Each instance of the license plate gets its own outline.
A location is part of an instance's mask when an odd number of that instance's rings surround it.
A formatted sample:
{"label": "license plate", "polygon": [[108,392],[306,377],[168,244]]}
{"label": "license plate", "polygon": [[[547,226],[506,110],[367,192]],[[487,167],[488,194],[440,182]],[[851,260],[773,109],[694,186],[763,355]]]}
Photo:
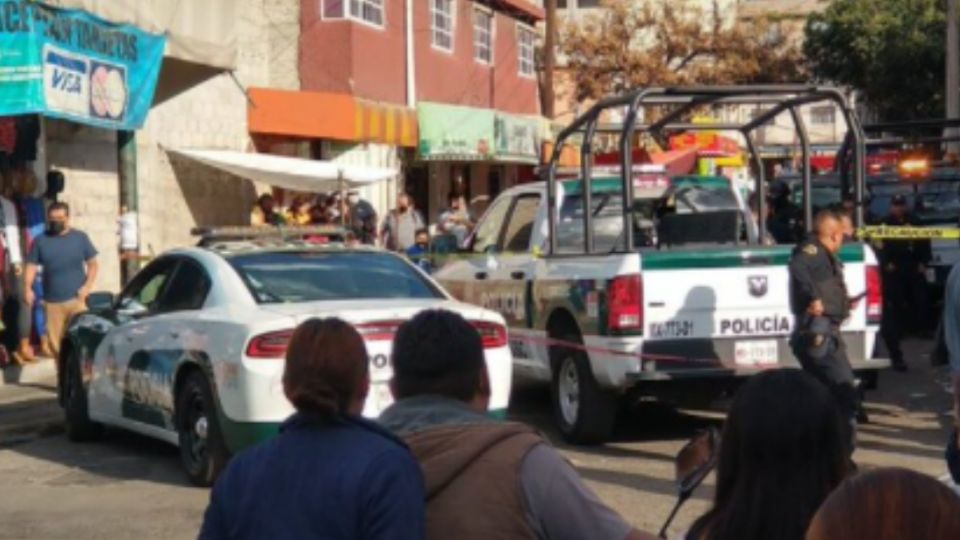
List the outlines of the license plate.
{"label": "license plate", "polygon": [[778,342],[775,340],[762,340],[760,341],[741,341],[735,342],[735,362],[737,366],[752,367],[764,367],[776,365],[778,362]]}
{"label": "license plate", "polygon": [[927,268],[925,271],[925,275],[927,282],[932,284],[936,282],[936,269],[934,268]]}

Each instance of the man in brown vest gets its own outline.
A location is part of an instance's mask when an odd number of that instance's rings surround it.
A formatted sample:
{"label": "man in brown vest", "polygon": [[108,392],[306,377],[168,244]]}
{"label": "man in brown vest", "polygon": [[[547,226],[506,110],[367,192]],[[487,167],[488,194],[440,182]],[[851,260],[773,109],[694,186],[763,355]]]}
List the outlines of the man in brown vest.
{"label": "man in brown vest", "polygon": [[379,422],[404,439],[423,469],[426,491],[428,539],[489,539],[493,538],[629,540],[653,539],[650,535],[633,530],[619,515],[602,503],[564,459],[530,427],[521,423],[497,421],[486,414],[491,393],[481,340],[476,330],[459,315],[439,310],[424,311],[399,328],[394,343],[392,392],[398,401],[381,415]]}

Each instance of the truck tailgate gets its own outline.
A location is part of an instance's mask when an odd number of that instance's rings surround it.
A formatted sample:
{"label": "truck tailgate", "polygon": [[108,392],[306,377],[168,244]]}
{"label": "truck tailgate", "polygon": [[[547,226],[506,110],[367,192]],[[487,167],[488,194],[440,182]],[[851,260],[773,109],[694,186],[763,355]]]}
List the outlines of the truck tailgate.
{"label": "truck tailgate", "polygon": [[[793,318],[790,310],[788,265],[792,250],[791,245],[766,248],[733,248],[653,252],[642,254],[642,265],[645,330],[645,353],[667,353],[686,358],[715,359],[730,367],[761,367],[781,364],[792,355],[786,344],[793,326]],[[863,245],[850,245],[841,252],[849,292],[853,297],[865,289]],[[844,332],[863,332],[866,326],[865,309],[861,304],[844,325]]]}

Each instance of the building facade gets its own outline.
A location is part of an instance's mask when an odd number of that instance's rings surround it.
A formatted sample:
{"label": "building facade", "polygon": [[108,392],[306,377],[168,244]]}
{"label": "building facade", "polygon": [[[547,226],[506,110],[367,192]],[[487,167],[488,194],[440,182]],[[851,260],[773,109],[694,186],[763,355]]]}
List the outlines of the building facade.
{"label": "building facade", "polygon": [[[542,18],[542,8],[526,0],[484,1],[458,0],[363,0],[355,3],[338,0],[302,0],[299,67],[301,86],[297,93],[255,88],[266,104],[250,105],[250,127],[264,152],[297,151],[299,156],[337,160],[348,154],[354,162],[393,167],[400,171],[397,183],[365,189],[361,195],[370,200],[381,215],[393,207],[393,198],[398,189],[409,191],[430,222],[435,220],[451,191],[463,195],[474,204],[475,214],[482,211],[489,196],[519,180],[537,162],[540,130],[539,95],[535,63],[536,22]],[[315,120],[304,126],[304,114]],[[515,146],[531,152],[510,152]]]}
{"label": "building facade", "polygon": [[[190,234],[192,227],[208,225],[240,225],[248,223],[250,210],[258,193],[268,188],[177,157],[170,150],[196,148],[250,151],[255,149],[247,127],[245,86],[299,87],[298,52],[296,45],[299,35],[299,0],[237,0],[238,18],[236,27],[238,55],[235,75],[222,74],[154,106],[143,128],[136,133],[136,170],[139,181],[139,213],[141,253],[148,258],[169,249],[197,242]],[[88,232],[100,255],[101,271],[97,289],[117,291],[121,285],[117,230],[118,204],[118,165],[117,132],[45,118],[40,144],[39,167],[64,171],[67,185],[60,199],[72,205],[73,225]]]}

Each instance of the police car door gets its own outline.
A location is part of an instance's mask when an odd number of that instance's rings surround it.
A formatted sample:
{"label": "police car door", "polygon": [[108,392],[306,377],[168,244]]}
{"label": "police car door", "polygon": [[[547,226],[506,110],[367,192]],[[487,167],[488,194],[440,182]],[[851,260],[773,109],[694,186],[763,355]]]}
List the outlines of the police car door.
{"label": "police car door", "polygon": [[499,242],[505,221],[512,204],[510,197],[501,197],[494,201],[481,220],[468,241],[468,250],[464,253],[458,254],[454,261],[447,264],[435,273],[434,277],[457,299],[472,304],[486,306],[483,299],[490,299],[486,294],[495,277],[501,275],[497,272],[500,262]]}
{"label": "police car door", "polygon": [[146,334],[152,326],[150,322],[158,313],[160,300],[176,269],[178,261],[172,257],[163,257],[153,262],[137,275],[121,294],[116,315],[118,325],[105,336],[103,343],[98,349],[94,363],[94,375],[90,395],[90,407],[92,416],[99,420],[122,420],[128,418],[127,411],[131,393],[139,392],[139,380],[131,380],[128,371],[131,358],[142,345]]}

